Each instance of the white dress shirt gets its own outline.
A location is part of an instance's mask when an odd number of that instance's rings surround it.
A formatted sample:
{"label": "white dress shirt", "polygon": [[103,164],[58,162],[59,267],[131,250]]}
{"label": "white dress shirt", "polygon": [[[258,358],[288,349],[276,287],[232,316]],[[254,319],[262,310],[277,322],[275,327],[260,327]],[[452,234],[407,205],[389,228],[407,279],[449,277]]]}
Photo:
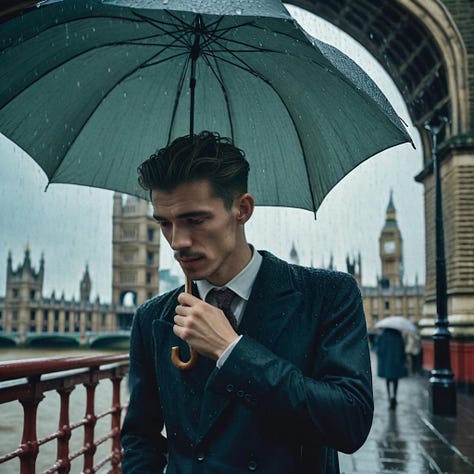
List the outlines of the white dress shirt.
{"label": "white dress shirt", "polygon": [[[255,250],[253,246],[250,246],[252,251],[252,258],[244,269],[225,285],[220,287],[213,285],[206,280],[197,280],[196,283],[200,297],[205,301],[209,292],[214,289],[230,288],[236,295],[231,304],[231,310],[235,316],[237,321],[237,326],[241,322],[245,308],[247,304],[253,285],[262,262],[262,256]],[[220,368],[228,357],[233,349],[240,340],[242,336],[240,336],[228,346],[217,361],[216,366]],[[209,303],[215,306],[217,305],[211,294]]]}

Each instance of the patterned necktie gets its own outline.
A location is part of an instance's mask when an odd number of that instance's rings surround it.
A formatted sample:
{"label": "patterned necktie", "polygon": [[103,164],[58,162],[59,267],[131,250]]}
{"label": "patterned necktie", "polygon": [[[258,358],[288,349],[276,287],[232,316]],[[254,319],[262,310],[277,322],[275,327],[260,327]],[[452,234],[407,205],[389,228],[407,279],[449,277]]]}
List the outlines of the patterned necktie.
{"label": "patterned necktie", "polygon": [[212,296],[215,300],[217,307],[223,311],[235,331],[237,328],[237,322],[236,318],[231,309],[232,302],[237,294],[228,288],[218,289],[213,288],[209,293],[208,298]]}

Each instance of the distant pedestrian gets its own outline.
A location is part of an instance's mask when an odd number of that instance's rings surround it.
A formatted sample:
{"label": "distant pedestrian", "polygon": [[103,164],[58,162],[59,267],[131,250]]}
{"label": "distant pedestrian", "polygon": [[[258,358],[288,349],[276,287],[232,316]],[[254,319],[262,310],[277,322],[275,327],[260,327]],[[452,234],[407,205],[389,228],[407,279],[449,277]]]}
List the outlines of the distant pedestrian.
{"label": "distant pedestrian", "polygon": [[421,349],[422,349],[420,336],[418,332],[414,332],[408,331],[405,336],[405,351],[407,358],[408,372],[409,376],[420,372],[421,368]]}
{"label": "distant pedestrian", "polygon": [[397,398],[398,380],[406,375],[406,371],[405,364],[406,360],[404,340],[400,331],[387,328],[378,336],[376,343],[376,350],[378,362],[377,371],[378,376],[386,379],[386,383],[387,393],[390,405],[390,409],[395,409],[397,404]]}

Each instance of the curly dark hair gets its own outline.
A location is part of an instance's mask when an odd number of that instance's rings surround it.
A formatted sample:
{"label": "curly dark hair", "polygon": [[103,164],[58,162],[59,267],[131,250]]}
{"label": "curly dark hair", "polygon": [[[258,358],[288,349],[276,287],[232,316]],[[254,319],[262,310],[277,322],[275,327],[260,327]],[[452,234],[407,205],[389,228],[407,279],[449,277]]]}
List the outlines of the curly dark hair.
{"label": "curly dark hair", "polygon": [[138,181],[141,187],[151,192],[154,188],[165,191],[172,191],[181,184],[201,180],[209,180],[214,196],[222,198],[225,206],[229,209],[235,197],[247,192],[249,164],[242,149],[237,148],[229,138],[221,137],[217,132],[203,131],[198,134],[189,135],[177,138],[170,144],[160,149],[138,167]]}

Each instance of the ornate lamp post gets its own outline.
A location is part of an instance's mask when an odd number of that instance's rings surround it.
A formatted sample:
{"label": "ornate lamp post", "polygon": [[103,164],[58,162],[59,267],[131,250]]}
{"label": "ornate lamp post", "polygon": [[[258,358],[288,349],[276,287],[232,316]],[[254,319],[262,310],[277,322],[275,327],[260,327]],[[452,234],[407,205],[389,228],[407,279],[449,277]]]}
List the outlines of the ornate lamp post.
{"label": "ornate lamp post", "polygon": [[450,358],[450,341],[451,335],[448,329],[447,290],[446,264],[444,242],[444,233],[442,207],[442,193],[437,137],[439,133],[448,121],[446,117],[441,117],[434,123],[425,123],[424,127],[430,135],[432,147],[432,160],[435,183],[436,255],[436,305],[437,311],[435,323],[435,331],[433,335],[434,349],[434,367],[431,372],[430,383],[430,409],[434,415],[456,416],[456,391],[453,373],[451,369]]}

